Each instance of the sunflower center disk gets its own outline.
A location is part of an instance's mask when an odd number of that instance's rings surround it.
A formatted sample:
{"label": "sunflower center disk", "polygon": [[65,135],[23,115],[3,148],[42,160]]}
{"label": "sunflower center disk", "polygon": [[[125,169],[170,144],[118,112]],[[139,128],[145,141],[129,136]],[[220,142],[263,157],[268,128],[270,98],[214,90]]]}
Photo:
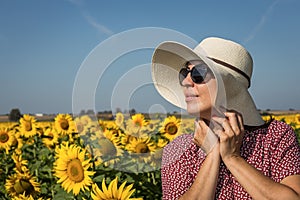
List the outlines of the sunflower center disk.
{"label": "sunflower center disk", "polygon": [[176,134],[178,130],[177,126],[173,123],[168,123],[166,126],[165,130],[167,131],[165,132],[171,135],[175,135]]}
{"label": "sunflower center disk", "polygon": [[2,132],[1,134],[0,132],[0,142],[2,143],[6,143],[9,139],[9,137],[7,133],[6,132]]}
{"label": "sunflower center disk", "polygon": [[30,194],[33,190],[34,189],[32,185],[31,185],[29,181],[25,180],[21,180],[17,182],[16,182],[13,187],[14,187],[15,192],[18,194],[23,194],[25,191],[25,194]]}
{"label": "sunflower center disk", "polygon": [[134,122],[135,126],[138,127],[142,127],[142,121],[138,120],[137,120],[135,121]]}
{"label": "sunflower center disk", "polygon": [[137,144],[136,148],[136,152],[139,153],[145,153],[149,152],[149,149],[147,145],[143,143],[138,143],[140,144]]}
{"label": "sunflower center disk", "polygon": [[79,133],[83,132],[84,128],[84,125],[81,123],[76,123],[77,130]]}
{"label": "sunflower center disk", "polygon": [[50,132],[48,135],[48,139],[51,140],[53,140],[54,136],[54,134]]}
{"label": "sunflower center disk", "polygon": [[78,159],[75,159],[71,160],[68,164],[67,169],[67,173],[70,179],[75,182],[81,182],[84,178],[84,170],[82,166],[81,161]]}
{"label": "sunflower center disk", "polygon": [[60,123],[61,128],[64,130],[68,130],[69,126],[69,124],[67,120],[62,120]]}
{"label": "sunflower center disk", "polygon": [[23,125],[25,126],[25,130],[27,131],[31,131],[32,130],[32,126],[31,122],[27,122]]}

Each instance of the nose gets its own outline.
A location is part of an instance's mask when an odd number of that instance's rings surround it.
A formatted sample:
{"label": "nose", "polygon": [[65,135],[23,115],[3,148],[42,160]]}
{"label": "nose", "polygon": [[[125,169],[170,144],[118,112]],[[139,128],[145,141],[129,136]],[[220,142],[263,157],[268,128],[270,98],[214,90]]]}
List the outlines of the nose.
{"label": "nose", "polygon": [[184,87],[193,87],[194,83],[191,78],[191,72],[189,72],[187,76],[183,79],[182,84]]}

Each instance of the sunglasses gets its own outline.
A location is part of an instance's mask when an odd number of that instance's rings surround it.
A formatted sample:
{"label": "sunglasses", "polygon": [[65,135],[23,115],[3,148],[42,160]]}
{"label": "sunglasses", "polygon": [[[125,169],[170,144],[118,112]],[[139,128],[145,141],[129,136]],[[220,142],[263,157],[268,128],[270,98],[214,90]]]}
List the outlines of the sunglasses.
{"label": "sunglasses", "polygon": [[206,64],[200,63],[202,64],[195,65],[192,69],[188,69],[187,67],[182,68],[179,73],[179,81],[181,86],[183,86],[182,81],[186,78],[189,73],[191,73],[191,78],[194,83],[199,84],[203,82],[208,72],[208,68]]}

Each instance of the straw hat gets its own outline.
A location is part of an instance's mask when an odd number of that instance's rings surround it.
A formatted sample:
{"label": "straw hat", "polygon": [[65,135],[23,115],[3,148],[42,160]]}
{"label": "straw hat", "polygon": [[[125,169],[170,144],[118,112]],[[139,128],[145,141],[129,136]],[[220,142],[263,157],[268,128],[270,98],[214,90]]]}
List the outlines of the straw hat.
{"label": "straw hat", "polygon": [[218,108],[223,107],[229,110],[234,110],[242,114],[245,125],[254,126],[258,126],[264,123],[259,113],[251,96],[248,91],[252,74],[253,66],[253,61],[250,54],[244,47],[237,43],[229,40],[213,37],[209,37],[200,42],[194,49],[192,49],[182,44],[172,41],[164,42],[158,45],[154,51],[152,58],[152,79],[157,90],[161,96],[171,103],[181,108],[186,109],[186,104],[184,95],[182,90],[182,86],[179,84],[178,75],[179,71],[186,62],[190,60],[203,60],[209,67],[213,73],[217,82],[217,96],[214,102],[215,107]]}

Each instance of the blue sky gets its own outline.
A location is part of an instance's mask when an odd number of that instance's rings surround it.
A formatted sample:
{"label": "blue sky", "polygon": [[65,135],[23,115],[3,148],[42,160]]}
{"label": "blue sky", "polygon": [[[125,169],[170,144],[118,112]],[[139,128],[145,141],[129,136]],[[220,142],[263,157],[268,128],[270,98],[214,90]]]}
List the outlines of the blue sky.
{"label": "blue sky", "polygon": [[[250,91],[259,109],[275,109],[286,110],[291,108],[300,110],[300,87],[298,87],[300,67],[300,38],[300,0],[290,0],[220,1],[160,1],[156,0],[148,1],[93,1],[71,0],[42,1],[38,0],[16,1],[2,0],[0,8],[0,91],[1,97],[0,114],[9,113],[12,108],[19,108],[22,113],[72,113],[72,107],[74,86],[80,70],[85,60],[97,46],[118,34],[137,28],[154,27],[163,28],[183,33],[198,42],[209,36],[217,36],[234,40],[245,46],[250,52],[254,60],[254,69],[252,83]],[[153,48],[133,52],[120,56],[106,71],[97,84],[95,92],[95,111],[116,109],[112,105],[112,98],[118,98],[114,106],[123,108],[121,101],[128,102],[130,108],[134,107],[137,111],[164,110],[171,112],[174,108],[161,98],[150,83],[138,89],[131,95],[117,95],[112,91],[117,91],[116,84],[124,75],[137,66],[150,64]],[[149,78],[150,68],[149,73],[142,71],[135,76],[137,80],[141,78],[145,80]]]}

